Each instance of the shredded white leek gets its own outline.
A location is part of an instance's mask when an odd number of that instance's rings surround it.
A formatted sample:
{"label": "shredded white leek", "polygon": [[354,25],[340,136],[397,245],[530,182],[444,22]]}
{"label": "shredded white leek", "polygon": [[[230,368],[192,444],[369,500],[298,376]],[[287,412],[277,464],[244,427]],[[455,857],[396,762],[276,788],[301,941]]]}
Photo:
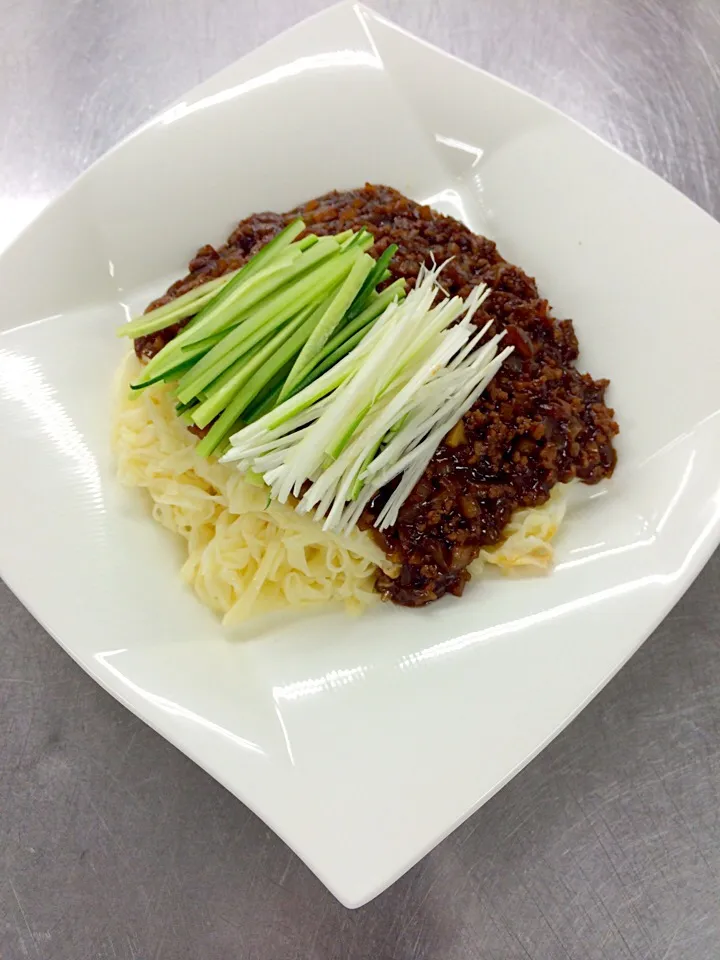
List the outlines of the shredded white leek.
{"label": "shredded white leek", "polygon": [[374,523],[380,529],[391,526],[445,435],[478,399],[513,347],[498,352],[503,333],[484,341],[490,324],[478,330],[472,318],[491,291],[484,285],[477,286],[465,302],[459,297],[437,299],[441,267],[421,271],[416,287],[404,302],[391,304],[365,339],[334,368],[265,416],[234,434],[223,462],[236,462],[239,470],[261,475],[274,498],[284,503],[294,495],[299,513],[312,513],[326,531],[346,531],[353,527],[372,498],[391,481],[397,482]]}

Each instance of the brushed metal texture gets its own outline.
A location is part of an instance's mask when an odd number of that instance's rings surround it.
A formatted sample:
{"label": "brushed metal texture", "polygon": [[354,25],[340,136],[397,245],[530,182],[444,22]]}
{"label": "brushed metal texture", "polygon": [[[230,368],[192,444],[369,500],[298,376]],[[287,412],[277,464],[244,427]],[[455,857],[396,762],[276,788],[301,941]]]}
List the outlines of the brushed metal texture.
{"label": "brushed metal texture", "polygon": [[[716,555],[687,595],[623,671],[560,737],[499,794],[385,894],[360,911],[347,912],[261,822],[193,764],[122,708],[75,665],[0,583],[0,959],[7,960],[565,960],[717,960],[720,937],[720,555]],[[288,26],[327,5],[325,0],[66,0],[0,0],[0,244],[110,146],[188,88]],[[716,0],[376,0],[375,7],[412,31],[553,103],[663,176],[716,216],[720,216],[720,3]]]}

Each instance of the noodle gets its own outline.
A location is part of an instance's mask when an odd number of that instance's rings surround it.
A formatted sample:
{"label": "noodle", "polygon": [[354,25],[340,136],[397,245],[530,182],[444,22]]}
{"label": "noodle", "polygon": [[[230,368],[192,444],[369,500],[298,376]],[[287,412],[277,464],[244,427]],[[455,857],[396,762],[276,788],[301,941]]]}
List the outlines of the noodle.
{"label": "noodle", "polygon": [[311,518],[300,515],[289,505],[268,501],[266,488],[246,482],[232,467],[200,458],[195,451],[195,440],[175,413],[173,400],[166,386],[157,384],[130,397],[127,385],[140,367],[133,355],[120,373],[113,441],[121,483],[147,489],[153,501],[152,514],[155,520],[187,541],[187,557],[180,572],[183,580],[192,586],[202,602],[222,616],[224,624],[233,625],[253,615],[283,608],[295,609],[339,600],[352,613],[379,599],[372,588],[377,565],[391,572],[385,555],[367,534],[357,531],[341,536],[324,532]]}
{"label": "noodle", "polygon": [[471,572],[477,575],[487,563],[496,566],[506,573],[514,569],[525,567],[537,570],[548,570],[553,563],[553,548],[551,543],[565,516],[567,504],[567,484],[556,484],[551,491],[549,500],[543,506],[516,510],[503,532],[504,538],[499,544],[482,549],[478,558],[471,566]]}
{"label": "noodle", "polygon": [[[120,481],[127,486],[146,488],[152,500],[152,518],[185,539],[188,553],[180,573],[204,604],[222,616],[224,625],[234,625],[256,615],[280,609],[298,609],[341,601],[349,612],[358,612],[379,599],[373,588],[377,565],[391,575],[396,571],[369,535],[356,529],[346,536],[325,532],[317,522],[296,512],[290,505],[268,500],[266,487],[248,482],[232,467],[197,456],[195,440],[175,412],[173,396],[165,385],[159,383],[131,395],[128,385],[141,367],[133,353],[120,371],[113,439]],[[507,537],[501,544],[483,550],[471,569],[478,571],[488,562],[506,571],[517,566],[549,567],[553,556],[550,542],[563,518],[566,506],[560,485],[542,508],[518,511],[507,528]]]}

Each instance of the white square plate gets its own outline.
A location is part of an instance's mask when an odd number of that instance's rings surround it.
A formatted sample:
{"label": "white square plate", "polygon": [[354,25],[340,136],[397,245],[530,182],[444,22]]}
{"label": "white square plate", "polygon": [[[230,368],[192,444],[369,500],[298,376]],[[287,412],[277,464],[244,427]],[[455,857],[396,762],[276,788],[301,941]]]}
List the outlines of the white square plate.
{"label": "white square plate", "polygon": [[[258,813],[347,906],[358,906],[384,889],[499,788],[557,733],[608,680],[680,597],[716,545],[720,528],[719,225],[676,191],[544,104],[420,42],[362,7],[342,4],[290,31],[204,84],[101,160],[39,218],[0,259],[0,414],[4,438],[0,490],[0,569],[10,585],[58,641],[93,677]],[[461,601],[450,598],[419,612],[382,607],[357,620],[333,613],[277,625],[233,643],[179,580],[179,544],[149,520],[143,498],[117,485],[109,449],[111,382],[122,351],[113,328],[174,278],[201,243],[222,241],[237,220],[255,210],[284,209],[329,189],[354,187],[366,181],[384,182],[455,215],[496,240],[503,255],[535,276],[558,316],[574,316],[582,347],[581,366],[613,380],[609,396],[621,424],[618,471],[609,485],[585,489],[558,540],[558,566],[549,578],[476,582]]]}

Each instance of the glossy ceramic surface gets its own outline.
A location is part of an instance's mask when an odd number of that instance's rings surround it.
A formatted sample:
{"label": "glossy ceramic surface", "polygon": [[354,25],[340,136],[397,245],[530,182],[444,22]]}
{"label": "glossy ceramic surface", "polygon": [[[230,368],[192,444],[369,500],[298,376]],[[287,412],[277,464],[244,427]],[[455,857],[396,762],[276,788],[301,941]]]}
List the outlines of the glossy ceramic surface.
{"label": "glossy ceramic surface", "polygon": [[[356,906],[379,892],[497,789],[566,723],[630,655],[691,581],[717,541],[720,510],[716,300],[711,277],[720,253],[719,225],[671,188],[541,103],[415,40],[362,8],[344,5],[303,24],[203,85],[101,161],[39,219],[0,260],[0,283],[15,312],[3,316],[0,340],[0,409],[7,436],[1,487],[0,569],[12,588],[87,671],[260,814],[346,904]],[[614,379],[610,396],[621,422],[620,466],[612,484],[581,493],[558,542],[558,567],[549,579],[477,583],[464,599],[413,612],[382,608],[356,622],[334,614],[244,632],[244,644],[229,640],[177,580],[179,546],[147,520],[143,502],[116,486],[108,445],[110,383],[122,349],[112,335],[114,326],[180,272],[197,245],[222,240],[235,220],[255,209],[281,208],[333,187],[349,187],[365,180],[385,181],[460,218],[496,239],[503,254],[534,274],[559,315],[574,315],[588,369]],[[37,261],[48,270],[38,283]]]}

